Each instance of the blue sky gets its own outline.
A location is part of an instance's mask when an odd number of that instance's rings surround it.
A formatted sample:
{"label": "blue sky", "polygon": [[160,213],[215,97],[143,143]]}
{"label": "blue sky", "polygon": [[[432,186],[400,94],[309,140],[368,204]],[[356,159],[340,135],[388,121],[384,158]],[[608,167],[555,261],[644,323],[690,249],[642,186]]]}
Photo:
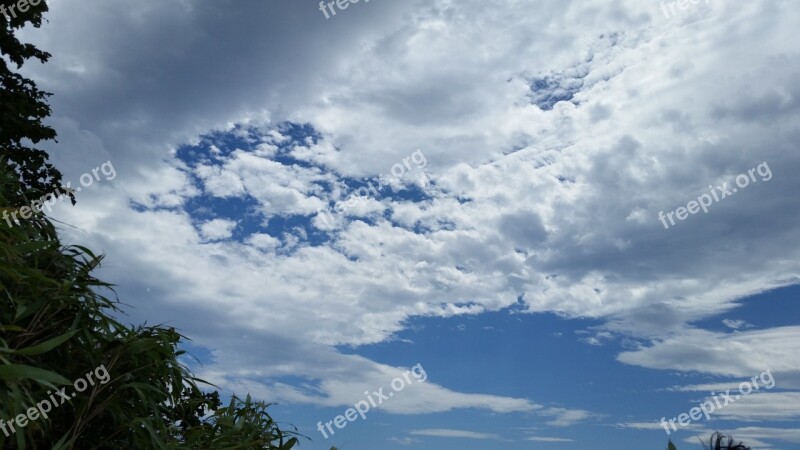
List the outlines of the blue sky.
{"label": "blue sky", "polygon": [[[798,242],[800,50],[793,39],[800,8],[790,1],[701,2],[665,15],[660,3],[619,0],[490,2],[441,0],[356,3],[328,18],[310,1],[87,1],[51,0],[47,25],[22,35],[54,55],[49,64],[25,68],[43,89],[54,93],[52,122],[60,139],[48,149],[68,181],[111,161],[118,175],[81,191],[77,206],[58,205],[65,238],[107,253],[102,273],[129,307],[127,321],[173,324],[193,340],[186,347],[201,361],[192,368],[228,393],[248,393],[274,403],[273,415],[311,438],[300,449],[505,449],[664,448],[669,437],[684,448],[720,429],[759,449],[791,450],[800,445],[800,253]],[[774,381],[668,436],[660,424],[767,372]],[[380,389],[393,395],[341,429],[335,418]],[[317,427],[331,421],[334,434],[325,439]],[[390,385],[414,366],[401,390]],[[675,223],[665,228],[660,213]]]}

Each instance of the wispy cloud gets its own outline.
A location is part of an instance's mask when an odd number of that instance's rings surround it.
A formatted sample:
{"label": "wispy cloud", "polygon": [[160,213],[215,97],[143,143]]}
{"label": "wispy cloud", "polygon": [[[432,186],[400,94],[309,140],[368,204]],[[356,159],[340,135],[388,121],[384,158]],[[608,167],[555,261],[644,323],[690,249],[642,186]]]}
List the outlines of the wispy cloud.
{"label": "wispy cloud", "polygon": [[538,413],[539,415],[553,416],[554,418],[546,422],[546,424],[557,427],[565,427],[574,425],[594,417],[592,413],[582,410],[572,410],[561,408],[547,408]]}
{"label": "wispy cloud", "polygon": [[413,435],[428,436],[438,437],[457,438],[477,439],[481,440],[492,439],[499,439],[500,437],[494,434],[452,429],[423,429],[419,430],[414,430],[409,433]]}
{"label": "wispy cloud", "polygon": [[723,319],[723,324],[729,328],[736,330],[745,329],[754,327],[753,325],[744,320]]}
{"label": "wispy cloud", "polygon": [[531,436],[533,437],[528,437],[524,439],[529,441],[544,442],[554,442],[552,443],[561,442],[572,442],[575,440],[571,439],[551,437]]}

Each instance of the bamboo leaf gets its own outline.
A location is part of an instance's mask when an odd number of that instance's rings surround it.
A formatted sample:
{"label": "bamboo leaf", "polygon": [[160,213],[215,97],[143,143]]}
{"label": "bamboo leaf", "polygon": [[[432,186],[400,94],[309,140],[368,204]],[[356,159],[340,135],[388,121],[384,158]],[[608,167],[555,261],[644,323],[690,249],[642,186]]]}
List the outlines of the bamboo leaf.
{"label": "bamboo leaf", "polygon": [[45,353],[57,347],[68,340],[80,330],[73,330],[63,335],[49,340],[31,347],[14,351],[14,353],[27,356],[37,355]]}
{"label": "bamboo leaf", "polygon": [[48,382],[61,385],[72,384],[62,376],[54,372],[30,366],[17,364],[0,365],[0,379],[5,380],[33,379],[34,380]]}

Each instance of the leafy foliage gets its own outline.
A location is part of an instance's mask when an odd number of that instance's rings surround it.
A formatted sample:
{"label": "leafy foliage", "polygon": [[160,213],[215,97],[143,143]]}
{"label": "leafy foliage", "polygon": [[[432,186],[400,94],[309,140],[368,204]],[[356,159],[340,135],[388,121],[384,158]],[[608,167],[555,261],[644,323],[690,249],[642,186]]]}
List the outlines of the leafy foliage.
{"label": "leafy foliage", "polygon": [[[73,392],[72,381],[86,377],[88,371],[103,366],[110,376],[107,383],[97,383],[65,403],[53,408],[48,417],[32,421],[8,437],[0,432],[0,448],[107,449],[130,448],[175,449],[290,449],[298,442],[295,433],[282,431],[268,414],[264,403],[232,398],[227,406],[222,406],[218,392],[204,393],[200,386],[204,383],[193,376],[178,359],[182,353],[178,347],[183,337],[175,329],[158,326],[128,327],[111,316],[118,312],[116,301],[100,294],[101,290],[114,293],[110,286],[91,275],[103,259],[85,247],[61,245],[54,227],[47,218],[39,215],[12,228],[0,222],[0,419],[13,419],[60,389]],[[14,191],[17,181],[8,171],[0,168],[0,205],[7,205],[5,193]]]}
{"label": "leafy foliage", "polygon": [[[16,73],[8,63],[15,64],[18,71],[27,60],[33,59],[45,63],[51,55],[30,44],[21,43],[14,34],[16,30],[28,25],[38,28],[42,25],[43,15],[48,9],[44,0],[35,5],[31,5],[23,12],[18,8],[8,15],[0,14],[0,53],[5,58],[0,58],[0,166],[8,166],[18,177],[24,191],[33,191],[35,197],[39,197],[47,193],[62,195],[57,189],[61,183],[61,173],[51,164],[47,162],[48,154],[43,150],[28,145],[55,139],[56,133],[54,129],[42,124],[42,120],[50,115],[51,110],[46,100],[50,94],[39,90],[33,81]],[[7,9],[18,2],[13,0],[0,0],[0,4]]]}

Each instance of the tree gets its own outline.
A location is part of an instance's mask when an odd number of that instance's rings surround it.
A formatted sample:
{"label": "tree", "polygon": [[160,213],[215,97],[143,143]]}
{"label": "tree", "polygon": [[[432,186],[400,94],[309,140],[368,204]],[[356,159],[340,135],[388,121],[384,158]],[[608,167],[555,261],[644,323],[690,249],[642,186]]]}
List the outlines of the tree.
{"label": "tree", "polygon": [[[8,63],[15,64],[18,71],[30,58],[46,63],[51,55],[38,49],[34,45],[20,42],[15,35],[15,31],[27,25],[38,28],[42,25],[43,14],[49,9],[44,1],[30,1],[27,8],[20,9],[15,0],[0,0],[0,53],[4,56],[0,60],[0,165],[10,167],[13,173],[18,176],[23,192],[27,192],[29,196],[39,197],[47,193],[63,195],[58,189],[61,184],[61,173],[51,164],[47,162],[48,156],[45,151],[32,146],[44,141],[56,139],[55,129],[42,124],[42,120],[50,115],[51,111],[46,98],[51,94],[39,90],[34,82],[13,70]],[[74,197],[70,194],[74,204]]]}
{"label": "tree", "polygon": [[[735,442],[732,436],[727,436],[727,443],[725,442],[726,436],[719,432],[712,433],[707,450],[750,450],[750,447],[745,446],[742,442],[736,443]],[[675,445],[669,439],[667,450],[677,450]]]}

